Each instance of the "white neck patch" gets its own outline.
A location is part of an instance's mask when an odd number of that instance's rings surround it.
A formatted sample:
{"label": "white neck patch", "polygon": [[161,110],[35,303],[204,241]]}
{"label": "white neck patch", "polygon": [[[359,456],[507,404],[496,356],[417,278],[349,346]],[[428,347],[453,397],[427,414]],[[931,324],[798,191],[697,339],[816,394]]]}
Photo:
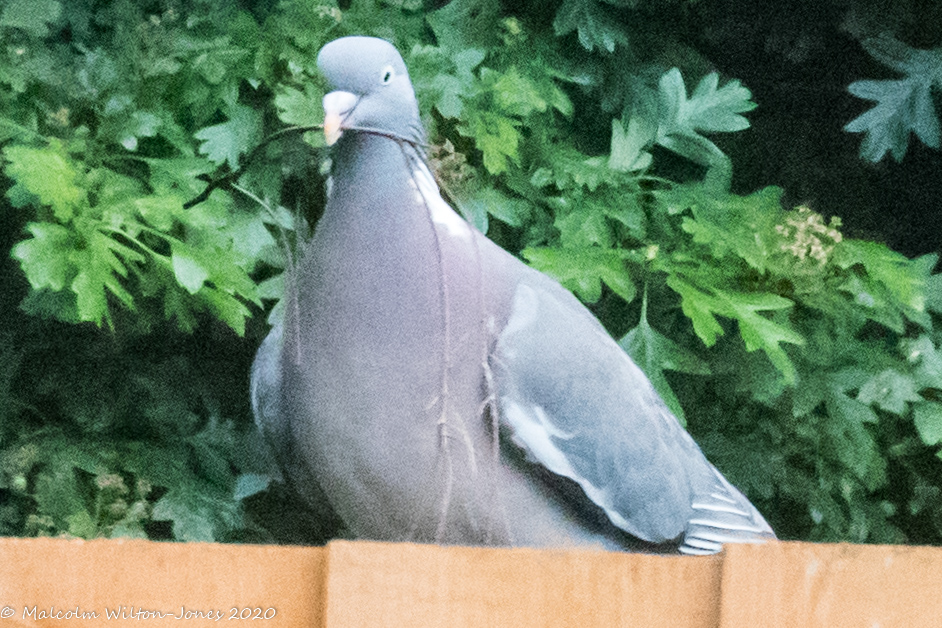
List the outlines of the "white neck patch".
{"label": "white neck patch", "polygon": [[421,159],[413,160],[412,176],[411,183],[415,190],[417,200],[428,207],[433,222],[445,228],[450,236],[465,239],[471,239],[471,232],[469,224],[456,213],[443,199],[431,173],[426,165]]}

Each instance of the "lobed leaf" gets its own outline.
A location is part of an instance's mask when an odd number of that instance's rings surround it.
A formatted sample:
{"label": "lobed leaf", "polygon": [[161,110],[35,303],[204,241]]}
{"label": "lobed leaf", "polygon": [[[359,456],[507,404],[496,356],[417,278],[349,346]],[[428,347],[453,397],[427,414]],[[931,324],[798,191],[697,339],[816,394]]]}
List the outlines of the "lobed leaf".
{"label": "lobed leaf", "polygon": [[606,9],[595,0],[564,0],[557,11],[553,24],[554,33],[558,36],[564,36],[576,30],[581,45],[590,52],[598,48],[613,53],[617,44],[628,44],[628,38],[624,28],[607,13]]}
{"label": "lobed leaf", "polygon": [[230,109],[228,122],[203,128],[194,134],[195,138],[201,140],[200,153],[205,154],[212,161],[218,165],[226,163],[234,170],[238,169],[240,156],[248,152],[258,144],[261,138],[261,114],[253,108],[240,104],[235,104]]}
{"label": "lobed leaf", "polygon": [[907,150],[910,132],[914,132],[921,141],[928,146],[938,148],[940,144],[939,119],[933,103],[931,89],[935,86],[942,86],[942,50],[929,51],[913,49],[890,37],[884,36],[866,40],[862,43],[870,54],[885,64],[906,75],[903,79],[889,80],[863,80],[852,82],[847,89],[857,97],[878,102],[875,106],[845,125],[845,131],[865,133],[860,153],[863,158],[873,162],[879,162],[888,151],[896,161],[902,161]]}
{"label": "lobed leaf", "polygon": [[740,114],[754,109],[757,105],[751,101],[751,92],[734,79],[718,90],[718,76],[714,73],[703,78],[689,100],[680,70],[674,67],[661,76],[658,86],[659,102],[659,111],[657,127],[657,140],[659,144],[699,164],[709,167],[726,167],[725,157],[716,145],[699,133],[704,132],[730,132],[749,128],[749,121]]}
{"label": "lobed leaf", "polygon": [[648,321],[643,307],[643,313],[638,325],[619,340],[618,344],[628,353],[648,377],[671,411],[680,421],[682,425],[686,425],[686,416],[680,403],[670,386],[664,374],[665,369],[696,375],[709,375],[711,371],[708,364],[692,352],[653,329]]}
{"label": "lobed leaf", "polygon": [[942,404],[930,401],[923,402],[914,404],[913,421],[921,439],[926,446],[934,447],[942,443]]}
{"label": "lobed leaf", "polygon": [[[5,171],[8,176],[15,180],[19,192],[24,191],[35,196],[41,204],[51,207],[56,218],[63,223],[72,219],[76,212],[77,206],[84,198],[84,193],[78,182],[79,173],[60,149],[53,145],[42,148],[33,148],[21,145],[12,145],[5,148],[3,153],[7,163]],[[8,196],[16,192],[9,191]]]}
{"label": "lobed leaf", "polygon": [[601,296],[601,282],[605,282],[614,292],[628,302],[634,300],[636,288],[625,266],[625,261],[634,257],[633,252],[614,249],[603,249],[598,247],[578,248],[532,248],[524,249],[523,254],[532,266],[556,278],[562,285],[576,293],[583,300],[590,303],[597,302]]}

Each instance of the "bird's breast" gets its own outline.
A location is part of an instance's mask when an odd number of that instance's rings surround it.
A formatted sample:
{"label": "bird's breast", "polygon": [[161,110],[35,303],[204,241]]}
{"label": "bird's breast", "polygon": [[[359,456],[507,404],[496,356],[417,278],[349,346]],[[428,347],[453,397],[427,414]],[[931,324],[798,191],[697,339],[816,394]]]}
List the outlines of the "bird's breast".
{"label": "bird's breast", "polygon": [[[359,536],[389,539],[391,531],[414,530],[416,539],[436,540],[442,513],[474,510],[479,473],[485,473],[491,435],[482,418],[483,375],[489,341],[480,260],[467,223],[450,221],[438,206],[436,215],[411,178],[385,179],[366,191],[335,176],[331,202],[296,274],[297,305],[293,327],[300,353],[286,369],[291,385],[302,392],[293,403],[292,428],[340,514]],[[454,540],[466,540],[466,529]]]}

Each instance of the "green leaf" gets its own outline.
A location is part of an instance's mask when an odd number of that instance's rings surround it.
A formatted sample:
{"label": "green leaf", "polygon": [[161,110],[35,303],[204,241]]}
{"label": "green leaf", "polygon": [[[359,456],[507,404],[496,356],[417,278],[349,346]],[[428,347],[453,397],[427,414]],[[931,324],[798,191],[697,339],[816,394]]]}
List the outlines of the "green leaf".
{"label": "green leaf", "polygon": [[913,497],[908,503],[910,515],[916,515],[939,502],[942,495],[942,490],[936,486],[930,486],[920,483],[913,487]]}
{"label": "green leaf", "polygon": [[698,433],[697,440],[710,461],[737,487],[752,498],[772,499],[780,491],[787,475],[793,472],[786,462],[781,452],[774,447],[758,432],[745,435],[738,433],[725,434],[711,431],[706,433]]}
{"label": "green leaf", "polygon": [[473,71],[485,59],[485,53],[481,50],[474,48],[453,52],[440,47],[415,45],[406,59],[422,112],[425,117],[427,108],[435,107],[445,118],[460,119],[464,106],[464,101],[471,98],[479,89],[479,82]]}
{"label": "green leaf", "polygon": [[108,538],[117,538],[148,539],[147,533],[143,526],[141,521],[130,517],[114,524]]}
{"label": "green leaf", "polygon": [[198,255],[191,248],[180,242],[173,242],[171,259],[174,275],[178,283],[184,287],[191,294],[196,294],[204,285],[210,274],[198,259]]}
{"label": "green leaf", "polygon": [[472,199],[469,201],[456,201],[455,206],[459,213],[476,229],[482,233],[487,233],[489,229],[490,223],[488,212],[488,205],[480,199]]}
{"label": "green leaf", "polygon": [[794,305],[792,301],[771,293],[739,293],[715,289],[709,294],[672,274],[667,280],[667,284],[681,296],[681,308],[694,325],[694,330],[707,347],[712,346],[723,332],[714,315],[719,315],[736,320],[747,351],[763,350],[771,361],[782,374],[788,384],[793,384],[798,377],[793,363],[779,344],[783,342],[801,345],[805,342],[803,337],[789,327],[762,316],[757,312],[789,309]]}
{"label": "green leaf", "polygon": [[584,301],[590,303],[597,302],[601,296],[601,282],[603,281],[617,294],[628,303],[635,298],[636,288],[625,266],[625,261],[636,256],[630,251],[592,247],[579,249],[527,248],[522,252],[525,258],[536,268],[556,278],[564,286],[575,293]]}
{"label": "green leaf", "polygon": [[126,276],[127,270],[123,263],[114,254],[113,249],[117,246],[123,250],[127,249],[108,237],[94,231],[88,235],[88,248],[72,257],[79,271],[70,287],[76,295],[79,315],[81,319],[99,324],[110,315],[105,291],[112,293],[128,306],[132,305],[133,299],[131,295],[120,283],[115,274]]}
{"label": "green leaf", "polygon": [[873,162],[879,162],[888,151],[896,161],[901,161],[907,150],[910,132],[914,132],[925,145],[938,149],[940,140],[939,120],[933,104],[931,89],[934,84],[942,84],[942,50],[929,51],[913,49],[890,37],[884,36],[862,42],[869,53],[882,62],[905,74],[905,78],[896,80],[865,80],[852,82],[847,89],[855,96],[877,102],[876,106],[848,123],[844,128],[847,132],[861,132],[865,134],[860,156]]}
{"label": "green leaf", "polygon": [[67,447],[65,451],[55,451],[48,458],[48,467],[36,477],[35,494],[36,502],[40,513],[53,517],[62,528],[66,528],[68,519],[86,509],[80,487],[76,478],[75,467],[69,458]]}
{"label": "green leaf", "polygon": [[601,157],[590,157],[569,146],[562,146],[555,149],[546,157],[551,160],[551,170],[553,183],[561,190],[565,190],[575,187],[584,187],[590,191],[594,191],[605,182],[613,180],[615,173],[608,167],[607,160]]}
{"label": "green leaf", "polygon": [[929,335],[924,334],[916,339],[904,339],[901,343],[901,348],[908,363],[916,365],[913,376],[917,389],[928,388],[942,388],[942,352],[938,351]]}
{"label": "green leaf", "polygon": [[182,212],[183,199],[177,195],[153,194],[132,199],[133,205],[142,218],[155,228],[163,232],[168,232],[174,225],[177,213]]}
{"label": "green leaf", "polygon": [[68,525],[68,533],[79,538],[92,539],[96,537],[98,532],[98,528],[97,524],[87,510],[82,510],[67,517],[66,521]]}
{"label": "green leaf", "polygon": [[161,119],[152,113],[145,111],[134,111],[125,121],[117,135],[117,141],[129,151],[136,151],[138,147],[138,139],[141,137],[154,137],[157,133],[161,125]]}
{"label": "green leaf", "polygon": [[914,404],[913,421],[923,443],[930,447],[939,445],[942,441],[942,404],[935,402],[926,401]]}
{"label": "green leaf", "polygon": [[700,132],[730,132],[748,128],[749,122],[740,114],[754,109],[756,105],[750,100],[751,92],[734,79],[718,90],[718,76],[714,73],[703,78],[688,100],[685,85],[679,69],[674,68],[664,73],[659,82],[659,117],[657,140],[659,144],[697,163],[710,168],[719,168],[724,174],[729,167],[728,159],[713,142],[702,136]]}
{"label": "green leaf", "polygon": [[[787,342],[800,345],[804,345],[804,340],[800,335],[765,318],[757,315],[756,312],[789,309],[795,305],[792,301],[778,295],[767,293],[734,293],[715,290],[716,296],[727,305],[730,311],[736,313],[740,323],[747,320],[751,330],[750,335],[754,333],[758,336],[763,336],[764,331],[777,338],[779,342]],[[753,350],[760,347],[764,343],[757,337],[752,343],[746,338],[747,350]]]}
{"label": "green leaf", "polygon": [[277,242],[265,225],[266,214],[240,212],[230,216],[229,225],[220,232],[231,240],[231,251],[234,255],[232,260],[236,265],[250,270],[254,267],[256,260],[260,259],[266,250],[277,246]]}
{"label": "green leaf", "polygon": [[522,76],[516,66],[511,66],[507,71],[499,72],[484,67],[481,72],[482,87],[491,90],[493,101],[498,108],[508,115],[513,116],[523,117],[535,112],[546,111],[547,103],[542,97],[536,85],[529,78]]}
{"label": "green leaf", "polygon": [[55,22],[59,19],[62,9],[61,4],[55,0],[7,0],[0,17],[0,26],[18,28],[23,30],[35,37],[40,38],[45,37],[48,33],[47,24]]}
{"label": "green leaf", "polygon": [[856,400],[866,404],[876,404],[883,409],[898,415],[903,415],[906,409],[906,404],[910,402],[922,401],[922,397],[917,392],[913,378],[894,369],[889,368],[874,376],[861,387]]}
{"label": "green leaf", "polygon": [[681,421],[682,425],[686,425],[686,418],[679,401],[670,386],[664,374],[665,369],[691,374],[702,375],[710,375],[709,366],[696,355],[658,332],[650,326],[643,308],[643,313],[638,325],[617,342],[633,359],[649,378],[657,391],[664,400],[674,415]]}
{"label": "green leaf", "polygon": [[651,154],[644,150],[654,142],[657,130],[656,125],[640,117],[632,117],[626,130],[618,119],[612,120],[612,134],[610,154],[608,162],[609,168],[623,172],[628,172],[646,169],[651,163],[653,158]]}
{"label": "green leaf", "polygon": [[200,475],[210,481],[213,485],[220,486],[224,485],[232,479],[232,462],[230,454],[234,444],[239,439],[233,422],[220,420],[217,416],[212,416],[205,427],[186,441],[194,448],[194,453],[199,463]]}
{"label": "green leaf", "polygon": [[461,51],[473,48],[482,49],[492,49],[498,42],[498,22],[501,16],[501,8],[499,0],[452,0],[441,8],[427,15],[426,20],[431,28],[439,45],[451,51]]}
{"label": "green leaf", "polygon": [[814,377],[801,380],[801,385],[795,387],[792,397],[792,404],[791,415],[796,418],[805,416],[810,414],[825,400],[826,396],[830,389],[829,383],[824,377]]}
{"label": "green leaf", "polygon": [[553,24],[553,28],[556,35],[561,37],[577,30],[580,44],[587,50],[591,52],[596,48],[600,48],[610,53],[614,52],[616,44],[627,44],[628,40],[624,27],[609,15],[606,9],[595,0],[564,0],[558,9]]}
{"label": "green leaf", "polygon": [[238,169],[240,156],[248,152],[260,142],[261,136],[261,114],[252,108],[235,103],[230,109],[229,120],[224,123],[204,128],[194,134],[197,139],[202,140],[199,150],[216,164],[228,163],[233,170]]}
{"label": "green leaf", "polygon": [[116,254],[131,262],[140,262],[145,259],[142,255],[111,238],[93,230],[84,234],[84,239],[60,226],[44,223],[29,223],[28,228],[35,238],[20,243],[14,247],[13,255],[21,261],[21,265],[34,290],[46,288],[53,290],[62,290],[67,283],[76,297],[77,312],[80,320],[100,323],[107,315],[108,310],[105,289],[130,307],[134,298],[121,284],[116,275],[126,277],[128,273],[127,267]]}
{"label": "green leaf", "polygon": [[927,308],[938,314],[942,314],[942,274],[934,274],[926,280],[926,304]]}
{"label": "green leaf", "polygon": [[[201,157],[190,156],[185,157],[162,159],[151,159],[145,160],[150,170],[149,184],[153,188],[154,192],[163,196],[178,198],[182,195],[190,198],[203,191],[205,176],[212,172],[214,167],[210,161]],[[192,213],[192,209],[185,213]]]}
{"label": "green leaf", "polygon": [[78,172],[64,154],[54,146],[50,146],[38,149],[19,145],[15,145],[4,148],[4,156],[8,162],[5,168],[6,174],[17,182],[17,187],[36,196],[43,205],[51,206],[58,221],[65,222],[71,220],[75,213],[76,207],[84,198],[84,192],[78,184]]}
{"label": "green leaf", "polygon": [[644,317],[639,325],[625,335],[619,343],[640,365],[649,364],[653,366],[658,364],[660,370],[669,370],[698,375],[709,375],[711,372],[708,364],[694,353],[661,334],[651,327]]}
{"label": "green leaf", "polygon": [[[722,88],[718,88],[719,75],[715,72],[703,77],[689,99],[685,99],[680,102],[676,121],[690,128],[703,132],[734,132],[749,128],[750,122],[741,114],[755,109],[757,105],[751,101],[751,92],[735,79],[728,82]],[[678,70],[674,75],[676,80],[680,76]]]}
{"label": "green leaf", "polygon": [[246,498],[266,490],[271,482],[271,478],[266,475],[254,473],[243,473],[238,476],[236,483],[234,494],[234,499],[240,501]]}
{"label": "green leaf", "polygon": [[[487,187],[476,192],[472,198],[459,204],[463,214],[474,224],[478,227],[478,221],[471,220],[469,216],[481,216],[489,214],[513,227],[522,227],[530,217],[532,210],[530,203],[518,198],[512,198],[494,188]],[[485,218],[485,227],[482,231],[486,232],[486,215]]]}
{"label": "green leaf", "polygon": [[844,239],[836,251],[835,262],[842,268],[846,269],[856,264],[861,264],[870,276],[882,283],[903,303],[913,308],[924,308],[923,291],[924,282],[910,260],[901,254],[890,249],[883,243],[859,240]]}
{"label": "green leaf", "polygon": [[201,296],[206,299],[216,317],[226,324],[241,337],[245,334],[245,321],[251,316],[251,312],[247,309],[245,305],[231,295],[217,289],[204,288]]}
{"label": "green leaf", "polygon": [[468,116],[458,127],[462,135],[473,138],[477,147],[483,154],[484,167],[493,175],[501,174],[509,168],[511,162],[519,162],[518,147],[521,137],[517,128],[520,123],[516,120],[493,112],[476,110],[473,114]]}
{"label": "green leaf", "polygon": [[641,193],[634,193],[630,190],[612,188],[606,186],[595,193],[585,194],[582,199],[582,204],[592,211],[601,213],[626,227],[631,237],[641,240],[645,240],[647,219]]}
{"label": "green leaf", "polygon": [[872,309],[875,317],[897,331],[902,332],[902,321],[894,325],[893,321],[899,312],[926,329],[932,326],[926,310],[926,277],[920,265],[913,262],[902,255],[877,242],[845,239],[835,246],[833,259],[840,268],[849,269],[858,264],[867,272],[867,279],[851,275],[840,289],[850,292],[858,303]]}
{"label": "green leaf", "polygon": [[712,347],[716,342],[718,336],[723,335],[724,331],[714,316],[714,312],[723,307],[718,300],[681,279],[675,275],[670,275],[667,280],[667,285],[681,297],[681,305],[683,313],[691,320],[696,334],[707,347]]}
{"label": "green leaf", "polygon": [[199,495],[190,490],[174,487],[155,503],[152,510],[152,518],[156,521],[170,521],[175,539],[188,542],[212,542],[217,540],[216,529],[211,512],[203,502]]}
{"label": "green leaf", "polygon": [[841,393],[835,392],[827,397],[826,404],[831,419],[824,422],[825,431],[829,445],[834,449],[838,459],[850,469],[866,486],[869,491],[877,490],[886,483],[886,463],[877,448],[875,440],[866,427],[867,422],[876,423],[876,416],[869,408]]}
{"label": "green leaf", "polygon": [[556,218],[554,224],[560,232],[560,239],[564,248],[577,248],[598,245],[606,249],[611,248],[613,244],[613,238],[612,231],[603,213],[588,208],[584,208]]}
{"label": "green leaf", "polygon": [[[710,140],[698,134],[675,131],[658,136],[657,144],[695,163],[710,169],[721,169],[724,173],[732,168],[728,157]],[[729,186],[717,186],[724,191]]]}
{"label": "green leaf", "polygon": [[324,93],[311,83],[305,83],[301,90],[287,86],[282,86],[276,95],[274,101],[280,119],[287,124],[299,126],[308,126],[320,123],[324,118],[322,100]]}
{"label": "green leaf", "polygon": [[[692,194],[690,188],[679,188],[674,195],[668,193],[659,197],[668,204],[668,211],[675,212],[690,209],[693,217],[683,219],[682,229],[691,234],[695,243],[709,246],[712,256],[721,261],[732,253],[760,272],[767,272],[770,267],[770,261],[779,251],[775,227],[781,208],[782,189],[769,186],[747,196],[728,194],[713,194],[701,189],[694,190]],[[686,196],[686,203],[678,202]],[[676,210],[669,205],[677,203]]]}
{"label": "green leaf", "polygon": [[240,63],[249,57],[249,51],[229,44],[229,37],[225,36],[212,40],[211,45],[191,59],[192,69],[199,73],[208,83],[215,85],[223,83],[227,75],[237,70]]}
{"label": "green leaf", "polygon": [[889,35],[881,35],[879,36],[865,39],[860,43],[870,55],[885,65],[903,74],[910,74],[929,73],[936,69],[935,58],[938,52],[934,50],[929,51],[912,48]]}
{"label": "green leaf", "polygon": [[466,91],[466,86],[461,80],[454,76],[447,74],[438,74],[426,87],[428,95],[422,94],[425,98],[422,102],[431,102],[443,117],[456,119],[460,118],[464,106],[462,97]]}
{"label": "green leaf", "polygon": [[479,66],[484,60],[486,56],[486,52],[480,49],[474,48],[468,48],[455,53],[451,57],[456,69],[456,75],[459,79],[470,82],[473,78],[473,70]]}
{"label": "green leaf", "polygon": [[421,103],[431,104],[446,118],[460,119],[464,108],[464,102],[472,98],[481,88],[479,81],[472,71],[484,61],[485,52],[476,48],[468,48],[447,56],[440,48],[425,47],[421,48],[417,47],[413,52],[412,58],[417,61],[421,59],[420,52],[425,51],[428,56],[436,60],[436,68],[430,71],[435,74],[429,81],[417,82],[417,95]]}
{"label": "green leaf", "polygon": [[804,337],[788,327],[776,323],[757,313],[761,311],[788,309],[795,305],[792,301],[773,294],[748,294],[724,292],[716,290],[716,296],[726,305],[725,314],[738,321],[740,333],[745,343],[747,351],[762,349],[767,355],[772,363],[780,370],[788,384],[793,384],[797,377],[795,367],[779,344],[783,342],[799,345],[805,345]]}
{"label": "green leaf", "polygon": [[82,270],[77,275],[70,286],[71,290],[76,294],[77,300],[78,313],[81,320],[93,322],[99,324],[106,316],[108,312],[108,306],[104,286],[108,273],[102,271],[101,266],[95,265]]}
{"label": "green leaf", "polygon": [[829,388],[829,392],[825,399],[834,406],[829,406],[834,419],[846,420],[851,421],[856,424],[865,424],[867,423],[875,425],[879,424],[879,417],[870,406],[857,399],[853,399],[840,390],[840,386],[836,386],[832,384]]}
{"label": "green leaf", "polygon": [[14,246],[12,252],[13,257],[19,260],[24,273],[34,291],[46,288],[56,291],[63,290],[72,272],[68,253],[74,246],[72,232],[64,227],[51,223],[34,223],[27,223],[26,229],[32,234],[33,238],[21,242]]}
{"label": "green leaf", "polygon": [[877,81],[854,81],[847,89],[854,95],[864,99],[878,101],[877,105],[845,125],[844,130],[850,132],[862,132],[866,134],[860,150],[861,157],[876,163],[889,151],[897,162],[902,161],[907,151],[910,131],[914,132],[928,147],[939,148],[939,123],[932,103],[931,83],[910,79]]}
{"label": "green leaf", "polygon": [[261,299],[276,300],[281,299],[284,294],[285,278],[283,273],[274,276],[264,281],[259,284],[259,295]]}
{"label": "green leaf", "polygon": [[857,312],[862,313],[868,318],[884,325],[895,332],[900,334],[904,333],[905,323],[898,306],[884,288],[879,284],[856,275],[850,275],[844,282],[838,285],[838,289],[851,295]]}

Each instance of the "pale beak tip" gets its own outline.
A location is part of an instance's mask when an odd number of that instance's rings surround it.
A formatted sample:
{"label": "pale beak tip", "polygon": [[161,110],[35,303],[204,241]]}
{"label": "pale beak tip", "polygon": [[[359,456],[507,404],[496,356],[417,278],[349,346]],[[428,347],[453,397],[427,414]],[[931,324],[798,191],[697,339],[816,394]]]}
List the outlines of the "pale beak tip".
{"label": "pale beak tip", "polygon": [[339,139],[343,131],[341,128],[341,120],[340,116],[334,115],[327,115],[324,120],[323,131],[326,143],[329,146],[333,146]]}
{"label": "pale beak tip", "polygon": [[342,124],[345,119],[356,106],[359,100],[358,96],[349,92],[339,90],[328,93],[324,96],[323,105],[325,116],[323,128],[326,145],[331,146],[337,142],[343,133]]}

